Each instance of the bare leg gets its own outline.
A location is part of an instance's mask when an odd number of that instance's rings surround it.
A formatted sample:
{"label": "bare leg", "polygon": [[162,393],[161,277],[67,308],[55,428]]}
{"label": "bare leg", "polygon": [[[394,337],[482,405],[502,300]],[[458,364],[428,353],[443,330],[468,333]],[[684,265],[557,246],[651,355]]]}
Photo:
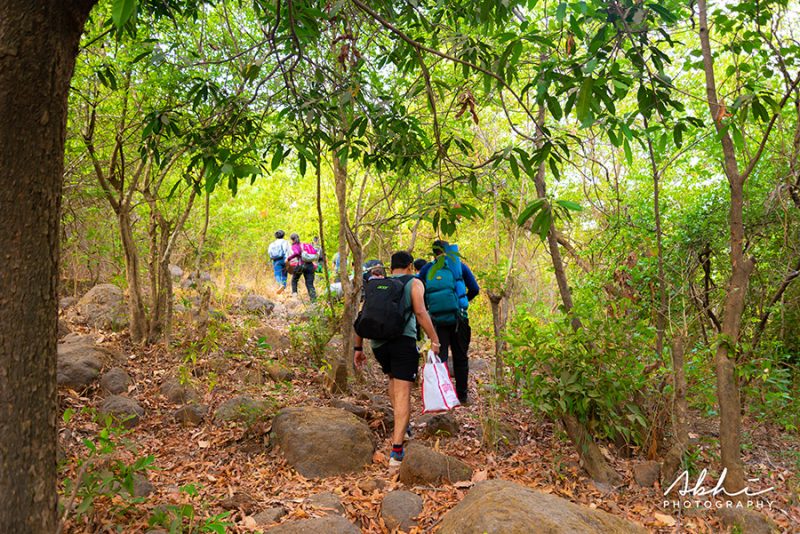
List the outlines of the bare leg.
{"label": "bare leg", "polygon": [[390,379],[390,397],[394,413],[394,417],[393,444],[402,444],[405,433],[410,420],[410,394],[413,383],[404,380]]}

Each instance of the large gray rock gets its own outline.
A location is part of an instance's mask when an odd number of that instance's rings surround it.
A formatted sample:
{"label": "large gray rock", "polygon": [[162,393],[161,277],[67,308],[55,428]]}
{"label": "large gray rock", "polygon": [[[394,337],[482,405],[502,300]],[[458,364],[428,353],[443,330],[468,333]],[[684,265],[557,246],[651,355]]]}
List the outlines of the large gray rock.
{"label": "large gray rock", "polygon": [[59,340],[69,335],[72,331],[70,327],[66,321],[60,318],[58,320],[58,328],[57,335]]}
{"label": "large gray rock", "polygon": [[718,513],[724,527],[734,532],[739,532],[742,534],[776,534],[781,531],[774,522],[766,516],[753,510],[746,509],[724,508],[719,508]]}
{"label": "large gray rock", "polygon": [[313,495],[307,499],[307,503],[316,508],[322,513],[337,513],[344,516],[345,509],[341,499],[339,496],[331,492],[324,492]]}
{"label": "large gray rock", "polygon": [[268,376],[275,382],[291,381],[295,376],[293,371],[277,361],[273,361],[264,363],[264,369]]}
{"label": "large gray rock", "polygon": [[288,522],[266,530],[269,534],[356,534],[360,534],[360,530],[354,525],[341,516],[337,515],[327,515],[322,517]]}
{"label": "large gray rock", "polygon": [[445,482],[452,483],[458,481],[471,480],[473,470],[470,466],[460,460],[435,451],[418,443],[412,442],[406,446],[405,456],[399,471],[399,481],[406,485],[423,484],[437,484]]}
{"label": "large gray rock", "polygon": [[184,272],[182,268],[176,265],[172,264],[168,266],[170,274],[176,281],[182,279]]}
{"label": "large gray rock", "polygon": [[257,328],[253,331],[253,337],[261,344],[269,345],[267,346],[273,350],[281,350],[290,348],[291,342],[287,332],[269,325],[265,325]]}
{"label": "large gray rock", "polygon": [[579,532],[586,534],[643,534],[647,531],[641,526],[602,511],[578,505],[559,497],[539,492],[517,484],[501,480],[489,480],[477,484],[460,503],[443,516],[439,533],[444,534],[526,534],[532,532],[547,534],[570,534]]}
{"label": "large gray rock", "polygon": [[208,406],[201,404],[188,404],[172,412],[172,416],[176,421],[181,423],[185,426],[199,426],[204,419],[208,411]]}
{"label": "large gray rock", "polygon": [[267,315],[271,314],[274,309],[275,305],[271,300],[259,295],[249,294],[241,298],[239,302],[239,307],[246,312]]}
{"label": "large gray rock", "polygon": [[324,477],[359,471],[371,463],[374,450],[371,433],[367,424],[352,414],[339,409],[323,407],[298,407],[284,409],[276,417],[273,422],[274,443],[278,444],[287,460],[299,473],[308,478]]}
{"label": "large gray rock", "polygon": [[112,394],[117,394],[127,392],[131,379],[128,373],[120,367],[114,367],[105,372],[100,379],[100,386],[106,391]]}
{"label": "large gray rock", "polygon": [[284,506],[277,506],[275,507],[271,507],[264,510],[253,516],[253,518],[258,526],[265,526],[276,522],[283,516],[287,515],[288,511]]}
{"label": "large gray rock", "polygon": [[633,468],[634,478],[637,483],[638,484],[643,487],[651,487],[659,480],[660,474],[660,464],[655,461],[646,461],[635,465]]}
{"label": "large gray rock", "polygon": [[449,413],[431,414],[426,414],[419,418],[418,425],[423,425],[421,433],[422,436],[452,437],[457,435],[459,431],[459,426],[458,422],[453,414]]}
{"label": "large gray rock", "polygon": [[421,497],[414,493],[408,491],[398,490],[389,492],[385,497],[381,506],[381,515],[387,528],[392,531],[398,528],[406,532],[416,525],[414,518],[422,512],[423,508],[423,501]]}
{"label": "large gray rock", "polygon": [[265,419],[271,415],[272,404],[266,401],[253,399],[248,396],[237,396],[222,403],[217,409],[214,415],[214,422],[229,422],[234,421],[249,424]]}
{"label": "large gray rock", "polygon": [[84,295],[72,310],[72,317],[74,322],[96,328],[110,330],[120,330],[127,326],[128,322],[127,308],[125,303],[123,291],[118,287],[112,284],[102,284],[94,287]]}
{"label": "large gray rock", "polygon": [[199,401],[199,396],[195,389],[187,384],[182,384],[179,379],[173,377],[169,377],[164,380],[160,387],[160,392],[169,402],[176,404],[190,403]]}
{"label": "large gray rock", "polygon": [[144,416],[144,409],[133,399],[118,395],[112,395],[105,399],[101,405],[99,411],[103,415],[110,415],[118,422],[129,428],[138,424],[140,418]]}
{"label": "large gray rock", "polygon": [[65,386],[75,389],[81,389],[86,387],[96,380],[103,365],[103,360],[108,358],[109,352],[96,344],[94,338],[90,336],[81,336],[77,334],[70,334],[57,346],[57,382],[59,386]]}

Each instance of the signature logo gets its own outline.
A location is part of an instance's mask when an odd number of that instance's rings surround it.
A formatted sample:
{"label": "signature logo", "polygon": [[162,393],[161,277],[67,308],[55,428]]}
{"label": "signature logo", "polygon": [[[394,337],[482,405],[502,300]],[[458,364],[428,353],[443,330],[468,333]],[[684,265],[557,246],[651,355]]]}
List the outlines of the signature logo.
{"label": "signature logo", "polygon": [[[754,490],[747,486],[735,492],[730,492],[723,487],[728,472],[727,468],[724,468],[716,484],[712,487],[706,486],[705,483],[708,473],[707,469],[703,469],[699,474],[694,484],[692,484],[688,470],[681,472],[670,486],[663,492],[666,498],[676,487],[679,500],[664,500],[664,507],[683,508],[699,507],[708,508],[762,508],[766,506],[771,509],[774,501],[762,496],[774,490],[774,486],[761,490]],[[760,479],[748,479],[747,482],[755,483]]]}

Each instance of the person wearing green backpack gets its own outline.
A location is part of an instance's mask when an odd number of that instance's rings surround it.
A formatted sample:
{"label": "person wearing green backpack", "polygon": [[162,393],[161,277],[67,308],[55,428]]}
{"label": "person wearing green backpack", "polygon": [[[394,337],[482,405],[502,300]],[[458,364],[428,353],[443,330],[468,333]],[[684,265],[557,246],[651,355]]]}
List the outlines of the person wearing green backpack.
{"label": "person wearing green backpack", "polygon": [[460,402],[465,405],[468,401],[468,374],[469,370],[468,355],[471,333],[467,312],[470,302],[479,294],[480,288],[471,270],[461,259],[457,245],[451,244],[443,240],[435,240],[431,246],[435,260],[422,267],[418,274],[425,287],[425,302],[441,344],[440,358],[443,362],[447,362],[448,352],[452,353],[452,362],[455,381],[455,388]]}

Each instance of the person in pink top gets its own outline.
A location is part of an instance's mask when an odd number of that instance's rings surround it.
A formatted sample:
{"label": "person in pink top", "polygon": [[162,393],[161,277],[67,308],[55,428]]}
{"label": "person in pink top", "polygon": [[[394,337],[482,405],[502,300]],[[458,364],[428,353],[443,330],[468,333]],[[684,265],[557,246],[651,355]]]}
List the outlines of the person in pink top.
{"label": "person in pink top", "polygon": [[301,275],[304,277],[307,290],[310,298],[313,303],[316,299],[316,291],[314,286],[315,270],[314,262],[304,262],[302,256],[303,248],[299,236],[296,232],[290,235],[291,243],[291,250],[286,263],[293,268],[292,281],[292,295],[298,295],[298,282]]}

